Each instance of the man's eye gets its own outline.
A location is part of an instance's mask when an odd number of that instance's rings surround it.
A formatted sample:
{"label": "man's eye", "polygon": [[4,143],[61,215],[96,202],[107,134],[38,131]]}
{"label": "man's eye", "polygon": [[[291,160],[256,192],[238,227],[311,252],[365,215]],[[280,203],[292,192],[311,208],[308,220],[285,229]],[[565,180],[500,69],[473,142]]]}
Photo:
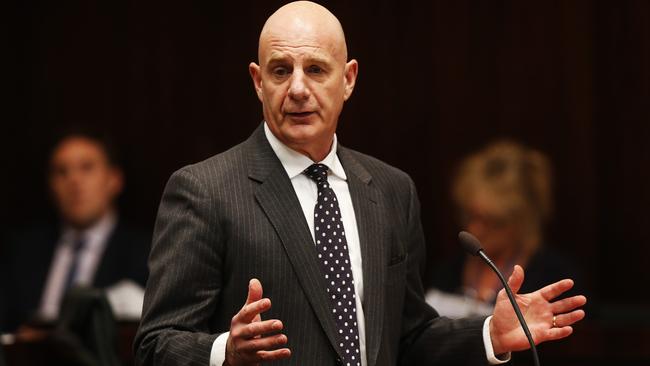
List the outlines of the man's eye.
{"label": "man's eye", "polygon": [[273,74],[277,76],[286,76],[289,72],[290,71],[286,68],[282,67],[278,67],[274,69],[273,70]]}
{"label": "man's eye", "polygon": [[322,73],[323,71],[319,66],[313,65],[309,67],[308,70],[309,73],[318,74]]}
{"label": "man's eye", "polygon": [[69,169],[65,167],[56,167],[55,169],[54,167],[52,174],[55,176],[60,177],[64,177],[68,175],[69,173]]}

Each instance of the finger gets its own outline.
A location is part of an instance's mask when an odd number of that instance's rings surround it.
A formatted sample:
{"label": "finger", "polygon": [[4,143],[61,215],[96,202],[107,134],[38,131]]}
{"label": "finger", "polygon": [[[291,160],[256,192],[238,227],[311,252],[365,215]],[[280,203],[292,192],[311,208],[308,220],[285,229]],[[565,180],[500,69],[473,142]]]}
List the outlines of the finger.
{"label": "finger", "polygon": [[558,327],[550,328],[545,332],[545,339],[538,343],[540,343],[546,341],[556,340],[564,338],[569,336],[573,332],[573,328],[570,326],[566,326],[562,327]]}
{"label": "finger", "polygon": [[545,300],[549,301],[555,298],[561,294],[572,288],[574,284],[573,280],[569,279],[565,279],[546,286],[539,290],[542,296]]}
{"label": "finger", "polygon": [[282,322],[278,320],[268,320],[264,321],[254,322],[238,329],[236,336],[247,338],[252,338],[256,336],[278,331],[282,330],[283,326]]}
{"label": "finger", "polygon": [[265,312],[271,308],[271,302],[269,298],[265,298],[249,304],[245,305],[235,317],[233,320],[235,322],[247,323],[251,323],[259,314]]}
{"label": "finger", "polygon": [[518,293],[523,283],[524,279],[524,272],[522,267],[518,265],[515,265],[512,273],[508,280],[508,284],[514,294]]}
{"label": "finger", "polygon": [[250,304],[261,299],[262,299],[263,290],[260,281],[255,278],[254,278],[249,281],[248,294],[247,301],[246,299],[246,304]]}
{"label": "finger", "polygon": [[261,361],[269,361],[285,359],[290,357],[291,353],[290,349],[286,348],[270,351],[258,351],[256,354],[260,362]]}
{"label": "finger", "polygon": [[564,327],[569,326],[581,320],[585,317],[585,312],[582,310],[576,310],[569,313],[556,315],[555,320],[556,327],[560,327],[560,328]]}
{"label": "finger", "polygon": [[238,351],[242,352],[251,353],[259,351],[265,351],[274,349],[287,343],[287,339],[286,335],[282,334],[272,336],[252,339],[242,342],[238,346]]}
{"label": "finger", "polygon": [[568,298],[556,301],[551,304],[551,311],[555,314],[565,313],[582,306],[586,304],[587,300],[585,296],[579,295],[580,296],[575,296]]}

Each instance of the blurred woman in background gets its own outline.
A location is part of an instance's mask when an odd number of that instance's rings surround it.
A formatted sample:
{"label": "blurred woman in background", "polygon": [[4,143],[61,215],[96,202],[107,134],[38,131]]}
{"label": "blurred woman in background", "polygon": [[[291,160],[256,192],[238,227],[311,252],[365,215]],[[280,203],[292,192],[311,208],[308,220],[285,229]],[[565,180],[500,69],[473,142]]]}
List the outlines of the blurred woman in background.
{"label": "blurred woman in background", "polygon": [[[553,207],[551,167],[549,161],[542,153],[511,141],[498,141],[462,161],[452,184],[452,197],[458,212],[461,226],[479,239],[485,250],[506,278],[510,275],[515,264],[522,265],[526,271],[526,277],[521,292],[527,292],[564,278],[576,278],[574,267],[562,256],[552,252],[543,246],[545,223],[550,219]],[[443,316],[460,317],[475,314],[486,315],[492,313],[492,306],[502,285],[490,268],[477,257],[461,256],[454,260],[445,262],[436,269],[430,282],[433,287],[427,292],[427,299]]]}

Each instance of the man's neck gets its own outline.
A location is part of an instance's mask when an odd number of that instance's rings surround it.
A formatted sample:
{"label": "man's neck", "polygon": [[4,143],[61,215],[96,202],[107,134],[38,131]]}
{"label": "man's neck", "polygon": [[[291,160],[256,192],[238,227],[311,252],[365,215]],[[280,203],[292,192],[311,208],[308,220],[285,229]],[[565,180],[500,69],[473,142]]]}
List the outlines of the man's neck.
{"label": "man's neck", "polygon": [[116,211],[112,207],[99,216],[87,222],[81,223],[65,222],[64,226],[79,233],[92,231],[100,227],[106,226],[110,226],[116,221],[117,217]]}
{"label": "man's neck", "polygon": [[290,148],[306,156],[314,162],[319,162],[324,160],[327,156],[330,153],[333,141],[333,136],[332,139],[328,144],[324,144],[321,146],[304,146],[304,148],[301,146],[294,146],[286,145]]}
{"label": "man's neck", "polygon": [[336,137],[335,132],[325,138],[314,141],[315,140],[303,143],[296,143],[289,141],[285,141],[282,137],[275,134],[268,123],[269,122],[264,121],[264,125],[265,133],[268,139],[272,137],[277,143],[281,144],[285,147],[294,151],[308,158],[313,162],[319,162],[325,159],[330,153],[332,151],[333,145],[336,141]]}

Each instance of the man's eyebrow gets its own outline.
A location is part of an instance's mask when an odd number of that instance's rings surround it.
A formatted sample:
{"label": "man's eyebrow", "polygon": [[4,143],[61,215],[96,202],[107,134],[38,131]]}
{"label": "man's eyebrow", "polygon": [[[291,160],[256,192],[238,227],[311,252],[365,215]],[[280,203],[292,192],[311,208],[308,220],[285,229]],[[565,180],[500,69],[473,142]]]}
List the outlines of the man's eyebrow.
{"label": "man's eyebrow", "polygon": [[284,55],[271,55],[267,63],[268,64],[272,64],[277,63],[286,62],[290,60],[290,58]]}
{"label": "man's eyebrow", "polygon": [[[306,57],[306,63],[310,64],[314,63],[321,64],[330,64],[331,62],[329,59],[320,55],[313,54]],[[275,55],[271,55],[267,63],[269,65],[290,61],[291,57],[285,55],[277,54]]]}
{"label": "man's eyebrow", "polygon": [[329,58],[323,57],[319,55],[312,55],[307,58],[307,59],[309,62],[321,64],[330,64],[331,62],[331,60]]}

